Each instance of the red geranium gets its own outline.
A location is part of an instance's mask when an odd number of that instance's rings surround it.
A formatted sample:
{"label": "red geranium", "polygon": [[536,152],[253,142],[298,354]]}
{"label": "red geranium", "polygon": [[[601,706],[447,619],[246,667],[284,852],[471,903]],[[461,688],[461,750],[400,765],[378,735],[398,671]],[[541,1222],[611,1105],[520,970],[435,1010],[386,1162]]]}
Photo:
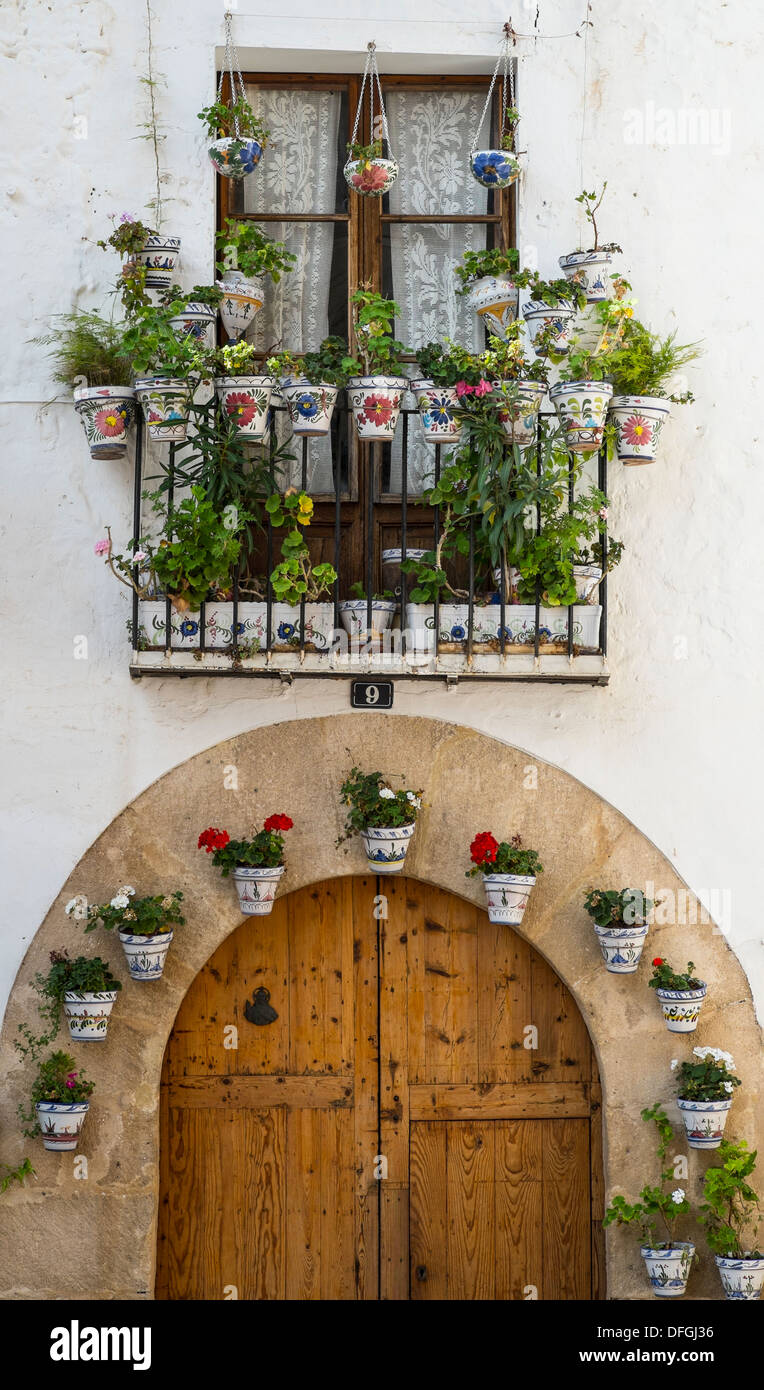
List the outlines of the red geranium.
{"label": "red geranium", "polygon": [[223,848],[228,844],[230,837],[227,831],[211,827],[200,833],[198,844],[198,848],[204,847],[208,854]]}
{"label": "red geranium", "polygon": [[266,819],[263,827],[266,832],[287,831],[293,828],[293,822],[290,817],[284,814],[276,813]]}
{"label": "red geranium", "polygon": [[472,861],[477,865],[495,862],[498,847],[498,843],[493,835],[489,832],[482,832],[477,834],[470,847]]}
{"label": "red geranium", "polygon": [[658,967],[664,964],[663,958],[655,957],[652,962],[653,966]]}

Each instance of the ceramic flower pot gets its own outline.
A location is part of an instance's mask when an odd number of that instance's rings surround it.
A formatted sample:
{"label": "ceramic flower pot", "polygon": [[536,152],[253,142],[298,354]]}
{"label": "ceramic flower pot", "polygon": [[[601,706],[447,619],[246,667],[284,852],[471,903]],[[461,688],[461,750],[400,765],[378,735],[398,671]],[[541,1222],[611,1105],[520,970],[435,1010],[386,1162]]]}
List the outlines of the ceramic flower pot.
{"label": "ceramic flower pot", "polygon": [[118,935],[124,950],[131,979],[141,982],[149,982],[161,978],[169,948],[173,938],[173,932],[169,931],[152,935],[134,935],[125,931],[119,931]]}
{"label": "ceramic flower pot", "polygon": [[559,264],[566,278],[583,289],[588,303],[598,303],[612,297],[613,289],[610,271],[612,260],[612,253],[607,251],[587,252],[578,251],[559,258]]}
{"label": "ceramic flower pot", "polygon": [[416,399],[425,439],[435,444],[445,442],[455,443],[459,439],[461,432],[461,425],[459,419],[459,398],[454,387],[436,387],[430,380],[417,380],[409,382],[410,388]]}
{"label": "ceramic flower pot", "polygon": [[[171,608],[169,636],[167,632],[166,603],[161,600],[142,600],[139,604],[139,651],[161,651],[171,645],[179,654],[199,651],[202,625],[200,612],[187,611],[181,614]],[[238,605],[236,635],[241,649],[252,655],[265,650],[268,630],[267,607],[265,602],[242,601]],[[327,603],[306,603],[304,617],[304,635],[306,646],[318,653],[327,653],[331,650],[334,628],[334,605]],[[206,650],[220,652],[231,647],[233,635],[233,605],[230,601],[206,603],[205,608],[204,630]],[[271,611],[270,639],[272,648],[279,650],[297,649],[301,638],[301,608],[274,602]]]}
{"label": "ceramic flower pot", "polygon": [[267,432],[270,402],[275,382],[271,376],[248,376],[215,378],[215,388],[223,415],[235,421],[238,435],[254,442],[262,440]]}
{"label": "ceramic flower pot", "polygon": [[133,258],[138,265],[145,267],[146,271],[146,289],[163,290],[170,286],[180,253],[181,242],[180,238],[168,237],[161,233],[152,233],[148,237],[142,249],[134,254]]}
{"label": "ceramic flower pot", "polygon": [[578,381],[574,382],[560,382],[552,387],[549,394],[565,431],[567,448],[571,452],[587,455],[598,451],[602,443],[606,415],[613,388],[609,383],[597,381]]}
{"label": "ceramic flower pot", "polygon": [[510,186],[519,177],[520,167],[518,160],[511,152],[493,149],[470,152],[470,168],[474,178],[483,186],[490,189],[502,189]]}
{"label": "ceramic flower pot", "polygon": [[[503,397],[499,407],[499,417],[512,444],[525,448],[536,444],[540,407],[548,389],[545,383],[532,381],[522,381],[506,383],[508,387],[517,387],[517,398],[512,403]],[[494,389],[500,391],[504,383],[494,383]]]}
{"label": "ceramic flower pot", "polygon": [[[505,609],[504,639],[506,652],[528,650],[535,645],[536,619],[535,604],[506,604]],[[406,607],[406,631],[409,650],[434,656],[436,652],[434,605],[409,603]],[[539,651],[552,653],[567,646],[568,609],[564,607],[551,608],[541,605],[539,613]],[[437,645],[464,644],[468,639],[469,604],[440,604]],[[602,606],[580,604],[573,607],[572,633],[574,648],[597,651]],[[499,602],[473,605],[473,642],[487,644],[492,651],[500,651],[501,611]]]}
{"label": "ceramic flower pot", "polygon": [[118,994],[116,990],[112,991],[79,993],[67,991],[64,995],[64,1012],[67,1019],[71,1038],[77,1041],[106,1041],[109,1017]]}
{"label": "ceramic flower pot", "polygon": [[636,972],[638,967],[648,930],[648,924],[630,927],[625,925],[614,928],[603,928],[595,925],[594,929],[598,939],[603,959],[609,972],[623,974]]}
{"label": "ceramic flower pot", "polygon": [[613,396],[609,404],[608,417],[615,427],[616,452],[619,460],[626,465],[651,464],[655,459],[662,430],[670,411],[670,403],[663,398],[632,396]]}
{"label": "ceramic flower pot", "polygon": [[248,279],[238,270],[224,271],[222,279],[216,282],[217,286],[224,294],[219,306],[219,312],[230,341],[244,337],[255,316],[264,303],[264,292],[262,279],[255,277]]}
{"label": "ceramic flower pot", "polygon": [[210,305],[194,301],[188,301],[179,315],[172,316],[170,326],[179,340],[190,339],[201,348],[213,348],[215,344],[215,332],[217,321],[217,310]]}
{"label": "ceramic flower pot", "polygon": [[563,354],[568,353],[573,326],[577,311],[574,307],[564,306],[555,307],[531,300],[523,306],[523,316],[526,323],[531,344],[539,354],[545,350],[539,339],[540,335],[544,330],[544,338],[556,353]]}
{"label": "ceramic flower pot", "polygon": [[764,1283],[764,1259],[751,1257],[734,1258],[716,1255],[715,1259],[727,1300],[759,1301]]}
{"label": "ceramic flower pot", "polygon": [[394,828],[368,828],[361,832],[369,868],[376,873],[383,874],[399,872],[403,867],[410,842],[416,828],[415,823]]}
{"label": "ceramic flower pot", "polygon": [[679,1098],[676,1103],[682,1115],[689,1145],[694,1148],[703,1149],[718,1148],[722,1140],[730,1107],[732,1103],[731,1098],[720,1101],[690,1101]]}
{"label": "ceramic flower pot", "polygon": [[328,435],[338,394],[338,388],[327,383],[311,384],[304,379],[289,378],[281,381],[280,394],[286,406],[294,435],[306,437],[319,437]]}
{"label": "ceramic flower pot", "polygon": [[517,287],[508,276],[485,276],[477,280],[472,284],[466,297],[467,303],[484,322],[490,332],[503,339],[507,328],[516,319],[519,299],[519,292]]}
{"label": "ceramic flower pot", "polygon": [[668,1249],[660,1249],[643,1246],[640,1253],[644,1259],[653,1294],[657,1297],[679,1297],[685,1293],[695,1251],[694,1245],[689,1242],[680,1242]]}
{"label": "ceramic flower pot", "polygon": [[127,434],[135,419],[135,392],[132,387],[77,387],[74,392],[74,404],[84,429],[92,458],[110,460],[125,457],[127,449]]}
{"label": "ceramic flower pot", "polygon": [[185,380],[160,377],[143,377],[136,379],[135,386],[136,394],[143,410],[148,429],[149,438],[159,442],[182,442],[186,439],[192,391]]}
{"label": "ceramic flower pot", "polygon": [[240,866],[233,869],[233,876],[239,899],[240,909],[243,915],[268,915],[272,910],[280,880],[285,871],[285,866],[267,867]]}
{"label": "ceramic flower pot", "polygon": [[359,440],[391,440],[394,436],[399,416],[403,392],[408,388],[408,380],[402,377],[378,375],[374,376],[354,377],[349,380],[347,390],[349,404],[352,410]]}
{"label": "ceramic flower pot", "polygon": [[372,600],[372,626],[370,635],[367,625],[368,608],[366,598],[341,601],[339,607],[340,617],[344,627],[355,643],[371,643],[372,647],[379,646],[382,634],[390,629],[397,607],[396,600]]}
{"label": "ceramic flower pot", "polygon": [[45,1149],[54,1150],[71,1151],[77,1148],[78,1139],[90,1106],[88,1101],[70,1104],[50,1102],[40,1102],[35,1105],[35,1110]]}
{"label": "ceramic flower pot", "polygon": [[250,137],[237,137],[223,137],[210,142],[207,147],[208,156],[218,173],[228,178],[242,179],[254,171],[261,159],[263,152],[263,147],[259,141]]}
{"label": "ceramic flower pot", "polygon": [[349,187],[354,191],[364,196],[381,197],[386,194],[398,175],[399,167],[395,160],[377,157],[367,160],[349,160],[344,167],[344,175]]}
{"label": "ceramic flower pot", "polygon": [[602,568],[591,563],[584,565],[573,565],[573,577],[576,587],[576,594],[578,602],[582,603],[593,604],[597,602],[599,586],[602,579]]}
{"label": "ceramic flower pot", "polygon": [[[399,547],[382,550],[381,560],[382,588],[393,592],[396,598],[400,597],[402,585],[402,573],[401,569],[402,551]],[[406,554],[406,560],[421,560],[426,553],[425,549],[407,547]],[[407,583],[411,586],[413,577],[407,576]]]}
{"label": "ceramic flower pot", "polygon": [[531,891],[536,882],[535,876],[521,876],[503,873],[482,875],[486,897],[489,920],[493,923],[516,925],[522,921]]}
{"label": "ceramic flower pot", "polygon": [[705,983],[696,989],[684,991],[657,988],[655,992],[661,1004],[663,1015],[668,1031],[678,1033],[685,1033],[695,1031],[703,1000],[708,989]]}

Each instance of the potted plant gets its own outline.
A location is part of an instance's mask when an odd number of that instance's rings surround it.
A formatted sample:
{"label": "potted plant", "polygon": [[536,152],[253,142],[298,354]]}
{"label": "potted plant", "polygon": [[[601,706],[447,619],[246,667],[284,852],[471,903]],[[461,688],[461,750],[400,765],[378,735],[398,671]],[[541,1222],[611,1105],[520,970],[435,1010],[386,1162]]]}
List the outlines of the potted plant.
{"label": "potted plant", "polygon": [[97,245],[104,249],[110,247],[123,257],[120,281],[120,293],[126,312],[130,315],[136,308],[144,307],[150,302],[147,290],[163,291],[170,285],[180,253],[181,238],[167,236],[151,228],[128,213],[123,213],[108,238],[99,240]]}
{"label": "potted plant", "polygon": [[[677,1182],[671,1164],[661,1169],[659,1182],[655,1186],[646,1185],[641,1191],[639,1201],[631,1205],[621,1194],[614,1197],[603,1218],[603,1226],[638,1227],[642,1241],[640,1252],[645,1263],[653,1294],[657,1297],[679,1297],[685,1293],[695,1251],[694,1243],[677,1239],[675,1233],[676,1222],[690,1213],[690,1204],[682,1187],[674,1186],[670,1192],[667,1187]],[[674,1136],[671,1124],[662,1107],[657,1104],[641,1112],[644,1122],[654,1122],[659,1134],[658,1159],[662,1166]]]}
{"label": "potted plant", "polygon": [[755,1241],[756,1229],[761,1219],[759,1197],[748,1181],[756,1165],[757,1151],[749,1151],[746,1141],[732,1142],[723,1139],[719,1146],[720,1166],[712,1165],[706,1169],[703,1185],[704,1202],[700,1208],[700,1220],[705,1229],[707,1242],[713,1252],[727,1300],[758,1301],[764,1284],[764,1251]]}
{"label": "potted plant", "polygon": [[[182,891],[139,898],[135,896],[135,889],[128,884],[119,888],[111,902],[100,905],[89,905],[86,914],[85,933],[91,932],[100,924],[107,930],[116,930],[124,950],[131,979],[143,982],[156,980],[161,977],[176,923],[183,926],[185,919],[181,913]],[[80,899],[72,899],[66,907],[67,916],[80,910]]]}
{"label": "potted plant", "polygon": [[721,1142],[735,1087],[741,1084],[739,1078],[733,1075],[735,1064],[730,1054],[722,1050],[705,1046],[693,1048],[694,1061],[672,1062],[672,1071],[678,1069],[678,1094],[677,1105],[683,1117],[689,1145],[694,1148],[718,1148]]}
{"label": "potted plant", "polygon": [[535,850],[523,848],[521,837],[515,834],[510,841],[498,842],[491,832],[481,832],[475,836],[470,846],[472,867],[465,872],[467,877],[482,876],[488,907],[488,914],[490,922],[517,925],[522,922],[530,894],[543,867]]}
{"label": "potted plant", "polygon": [[403,867],[421,807],[423,792],[406,789],[395,790],[379,771],[364,773],[354,765],[340,790],[341,803],[348,808],[344,834],[339,837],[337,844],[359,833],[363,839],[369,869],[380,874],[399,872]]}
{"label": "potted plant", "polygon": [[[326,562],[313,565],[304,532],[313,517],[313,501],[306,493],[290,487],[284,495],[274,494],[267,499],[266,509],[275,528],[290,527],[281,542],[281,559],[271,574],[270,580],[275,601],[272,615],[278,642],[284,647],[292,647],[303,641],[312,644],[317,651],[328,651],[331,645],[334,612],[332,604],[320,601],[336,582],[338,577],[333,567]],[[305,600],[305,627],[301,629],[301,602]]]}
{"label": "potted plant", "polygon": [[695,964],[690,960],[684,972],[676,972],[664,958],[658,957],[653,959],[653,973],[648,986],[654,990],[661,1004],[664,1020],[669,1031],[680,1033],[695,1031],[703,1000],[707,991],[707,985],[693,974]]}
{"label": "potted plant", "polygon": [[[518,577],[517,594],[520,603],[535,603],[537,582],[543,603],[550,607],[586,604],[592,607],[592,614],[577,615],[580,620],[593,625],[589,636],[597,637],[599,619],[598,588],[603,576],[603,561],[601,538],[606,526],[608,513],[607,498],[600,490],[593,487],[564,507],[555,499],[541,507],[541,531],[525,540],[517,561]],[[611,540],[608,544],[604,570],[609,572],[619,563],[623,550],[622,542]]]}
{"label": "potted plant", "polygon": [[483,372],[492,380],[493,389],[498,398],[500,420],[512,444],[522,448],[535,446],[537,439],[539,411],[548,388],[549,362],[539,357],[532,361],[527,358],[521,338],[522,326],[516,319],[505,331],[503,339],[489,334],[489,347],[482,355]]}
{"label": "potted plant", "polygon": [[481,150],[473,150],[470,154],[470,169],[477,182],[489,189],[505,189],[515,182],[520,172],[520,165],[515,154],[515,133],[520,120],[519,111],[509,106],[504,117],[505,127],[499,139],[499,147]]}
{"label": "potted plant", "polygon": [[191,339],[195,346],[205,350],[214,350],[218,310],[222,299],[222,291],[218,285],[196,285],[186,293],[177,285],[171,285],[159,298],[160,304],[171,307],[172,315],[169,321],[171,328],[180,339]]}
{"label": "potted plant", "polygon": [[241,94],[230,104],[218,99],[198,113],[198,118],[202,121],[207,138],[207,152],[210,160],[218,173],[228,178],[242,179],[253,172],[257,166],[267,145],[270,132],[255,114],[242,89]]}
{"label": "potted plant", "polygon": [[632,315],[624,324],[620,342],[608,353],[607,370],[614,393],[609,403],[608,418],[618,459],[625,465],[647,464],[655,460],[661,432],[670,412],[670,404],[685,404],[695,399],[690,391],[677,394],[668,394],[668,382],[683,368],[700,356],[699,344],[677,345],[675,331],[662,339]]}
{"label": "potted plant", "polygon": [[523,316],[534,351],[539,355],[549,355],[552,360],[559,360],[568,350],[571,333],[577,313],[586,307],[586,295],[577,283],[565,278],[544,280],[536,271],[529,276],[527,287],[532,297],[523,305]]}
{"label": "potted plant", "polygon": [[359,358],[346,358],[344,364],[348,374],[348,396],[359,439],[391,440],[395,432],[403,393],[409,384],[404,374],[401,356],[410,350],[395,339],[392,330],[395,318],[400,317],[401,309],[395,301],[386,299],[364,283],[351,297],[353,320]]}
{"label": "potted plant", "polygon": [[296,256],[286,249],[285,243],[268,237],[257,223],[228,218],[224,227],[216,235],[216,245],[219,258],[215,265],[222,278],[217,283],[222,293],[220,312],[225,329],[231,339],[244,336],[264,301],[264,278],[268,275],[274,284],[279,282],[282,274],[290,272],[296,263]]}
{"label": "potted plant", "polygon": [[586,218],[590,225],[594,245],[586,250],[577,250],[559,258],[559,264],[565,276],[579,286],[584,292],[588,303],[598,303],[607,299],[612,293],[610,270],[613,254],[621,252],[621,247],[615,242],[599,245],[596,215],[603,201],[607,186],[606,180],[600,193],[584,191],[574,200],[583,207]]}
{"label": "potted plant", "polygon": [[397,161],[391,158],[383,158],[383,139],[377,139],[366,145],[356,140],[347,144],[347,161],[344,167],[344,175],[350,189],[364,196],[382,197],[386,194],[398,175],[399,169]]}
{"label": "potted plant", "polygon": [[529,272],[518,272],[519,252],[514,248],[493,247],[478,251],[467,251],[463,255],[461,264],[455,267],[455,273],[460,283],[456,293],[467,297],[467,303],[491,331],[501,338],[510,323],[516,319],[520,288],[530,283]]}
{"label": "potted plant", "polygon": [[622,974],[633,973],[637,970],[648,929],[648,916],[654,904],[638,889],[627,889],[615,890],[593,889],[586,896],[584,906],[592,919],[604,961],[609,972]]}
{"label": "potted plant", "polygon": [[74,310],[58,317],[58,323],[49,334],[34,341],[51,347],[54,381],[73,389],[75,407],[84,429],[92,458],[109,460],[123,458],[127,450],[127,434],[135,419],[135,398],[132,359],[125,345],[125,326],[103,318],[95,312]]}
{"label": "potted plant", "polygon": [[34,984],[42,998],[41,1015],[51,1023],[52,1030],[47,1040],[51,1041],[57,1035],[59,1010],[62,1005],[68,1023],[70,1035],[73,1041],[105,1041],[110,1014],[122,984],[113,975],[107,962],[98,957],[92,958],[81,956],[71,959],[65,950],[50,952],[51,964],[47,974],[37,973]]}
{"label": "potted plant", "polygon": [[136,310],[125,333],[125,346],[131,358],[135,375],[135,390],[144,412],[150,438],[158,442],[182,442],[186,440],[193,389],[205,371],[204,355],[192,336],[179,337],[173,326],[174,305],[147,305]]}
{"label": "potted plant", "polygon": [[257,373],[257,352],[253,345],[240,338],[224,346],[214,357],[220,374],[215,376],[215,389],[223,414],[234,421],[239,434],[252,442],[261,442],[267,433],[272,392],[276,383],[273,375]]}
{"label": "potted plant", "polygon": [[262,828],[249,839],[232,841],[227,831],[211,827],[200,833],[198,847],[213,855],[213,863],[220,868],[223,877],[228,877],[232,870],[243,915],[265,915],[271,912],[280,880],[285,870],[283,834],[293,828],[293,822],[289,816],[277,812],[264,821]]}
{"label": "potted plant", "polygon": [[372,627],[370,632],[367,627],[368,605],[365,587],[360,581],[350,587],[350,597],[339,604],[339,612],[344,627],[356,644],[370,644],[374,647],[378,647],[384,633],[390,629],[398,605],[392,591],[386,590],[372,594]]}
{"label": "potted plant", "polygon": [[267,371],[280,380],[280,394],[287,408],[293,434],[303,437],[319,437],[328,435],[339,390],[345,387],[348,377],[345,365],[348,357],[347,343],[338,336],[329,336],[322,341],[318,351],[305,353],[301,356],[285,351],[269,358],[266,363]]}
{"label": "potted plant", "polygon": [[[457,442],[461,433],[461,408],[466,386],[475,387],[481,384],[486,376],[482,356],[447,340],[444,345],[434,341],[418,349],[416,356],[421,376],[411,379],[409,386],[416,398],[425,438],[432,443]],[[491,389],[488,381],[480,390]]]}
{"label": "potted plant", "polygon": [[57,1051],[40,1063],[30,1093],[32,1111],[20,1108],[21,1118],[27,1127],[24,1132],[29,1138],[41,1132],[44,1148],[51,1150],[70,1151],[76,1149],[80,1132],[90,1106],[90,1099],[96,1084],[87,1079],[82,1069],[78,1069],[74,1057],[62,1051]]}

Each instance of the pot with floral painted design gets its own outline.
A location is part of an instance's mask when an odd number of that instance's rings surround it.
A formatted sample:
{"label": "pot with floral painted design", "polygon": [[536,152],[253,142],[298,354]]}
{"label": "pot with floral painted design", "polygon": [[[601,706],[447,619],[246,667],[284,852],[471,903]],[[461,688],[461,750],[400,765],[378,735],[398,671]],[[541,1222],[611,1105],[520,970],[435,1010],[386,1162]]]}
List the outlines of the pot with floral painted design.
{"label": "pot with floral painted design", "polygon": [[279,388],[280,395],[286,406],[293,434],[302,437],[314,438],[326,436],[329,432],[338,395],[338,388],[328,383],[313,384],[304,379],[282,379]]}
{"label": "pot with floral painted design", "polygon": [[190,299],[179,313],[170,319],[170,325],[178,338],[191,340],[198,348],[209,349],[214,348],[216,335],[217,310],[210,304]]}
{"label": "pot with floral painted design", "polygon": [[597,380],[581,380],[577,381],[560,381],[551,387],[549,394],[565,432],[567,449],[573,453],[587,455],[597,452],[602,445],[606,415],[613,389],[609,383]]}
{"label": "pot with floral painted design", "polygon": [[653,959],[653,975],[649,982],[650,988],[654,989],[661,1006],[664,1020],[669,1032],[685,1033],[695,1031],[703,1001],[708,986],[694,975],[694,964],[691,960],[684,971],[680,972],[674,970],[666,959],[658,956]]}
{"label": "pot with floral painted design", "polygon": [[111,460],[125,457],[127,449],[127,434],[135,419],[135,391],[132,387],[90,386],[76,388],[74,392],[74,404],[84,429],[90,450],[91,458],[98,460]]}
{"label": "pot with floral painted design", "polygon": [[716,1255],[715,1260],[726,1299],[732,1301],[759,1301],[764,1286],[764,1257],[751,1255],[736,1257]]}
{"label": "pot with floral painted design", "polygon": [[549,387],[544,381],[522,380],[521,381],[493,382],[494,390],[499,395],[499,417],[506,433],[512,443],[522,448],[536,444],[540,407]]}
{"label": "pot with floral painted design", "polygon": [[672,1071],[678,1066],[677,1079],[677,1105],[681,1113],[690,1147],[702,1149],[718,1148],[721,1143],[734,1091],[741,1083],[735,1072],[735,1064],[729,1052],[706,1045],[693,1047],[692,1058],[681,1062],[672,1061]]}
{"label": "pot with floral painted design", "polygon": [[499,149],[483,149],[470,152],[470,169],[477,182],[489,189],[504,189],[512,185],[517,179],[521,171],[519,161],[511,151]]}
{"label": "pot with floral painted design", "polygon": [[147,289],[164,290],[169,287],[180,255],[181,239],[176,237],[169,237],[162,233],[153,232],[148,235],[142,249],[133,253],[133,258],[137,264],[145,269],[146,273],[145,285]]}
{"label": "pot with floral painted design", "polygon": [[491,333],[502,338],[507,328],[516,318],[518,309],[519,289],[508,276],[486,276],[474,281],[467,295],[467,302]]}
{"label": "pot with floral painted design", "polygon": [[644,1261],[653,1293],[657,1297],[679,1297],[685,1294],[696,1246],[690,1242],[677,1242],[667,1247],[658,1247],[642,1246],[640,1252]]}
{"label": "pot with floral painted design", "polygon": [[148,429],[149,438],[158,442],[182,442],[186,439],[192,392],[188,383],[185,379],[159,376],[136,377],[135,389],[138,400],[143,410]]}
{"label": "pot with floral painted design", "polygon": [[256,277],[245,277],[241,271],[234,269],[224,270],[221,280],[215,283],[222,293],[219,309],[221,319],[230,340],[236,340],[243,337],[250,327],[257,312],[261,309],[264,302],[264,291],[262,278]]}
{"label": "pot with floral painted design", "polygon": [[655,460],[662,430],[670,412],[670,401],[659,397],[614,395],[609,402],[608,421],[613,423],[617,458],[625,465],[649,464]]}
{"label": "pot with floral painted design", "polygon": [[234,420],[238,435],[253,442],[262,441],[267,431],[272,391],[276,383],[271,376],[252,375],[248,376],[225,376],[215,378],[215,388],[223,416]]}
{"label": "pot with floral painted design", "polygon": [[354,766],[340,788],[341,803],[348,808],[344,831],[337,843],[359,833],[364,845],[368,867],[373,872],[383,874],[398,872],[402,870],[421,807],[423,792],[419,790],[393,788],[380,772],[365,773]]}
{"label": "pot with floral painted design", "polygon": [[51,1150],[72,1151],[76,1149],[80,1132],[89,1109],[94,1083],[87,1079],[84,1072],[71,1055],[63,1051],[57,1051],[40,1061],[30,1091],[31,1108],[21,1107],[22,1118],[34,1127],[25,1131],[30,1137],[37,1132],[42,1134],[44,1148]]}
{"label": "pot with floral painted design", "polygon": [[403,393],[408,387],[408,379],[402,375],[380,375],[354,376],[349,379],[347,389],[348,400],[353,414],[358,438],[362,440],[392,440],[397,426]]}
{"label": "pot with floral painted design", "polygon": [[344,176],[349,187],[355,192],[363,196],[381,198],[387,193],[398,176],[399,168],[396,160],[374,155],[373,156],[348,160],[344,167]]}
{"label": "pot with floral painted design", "polygon": [[285,845],[283,834],[293,828],[293,819],[282,813],[276,813],[265,819],[261,829],[247,839],[233,840],[226,830],[210,827],[201,833],[197,845],[213,856],[213,862],[224,878],[232,874],[239,899],[240,910],[244,916],[269,914],[272,910],[280,881],[285,871]]}
{"label": "pot with floral painted design", "polygon": [[577,308],[563,304],[555,306],[545,304],[539,301],[529,300],[523,307],[523,314],[531,344],[537,353],[546,353],[551,347],[556,354],[562,355],[567,353],[577,312]]}
{"label": "pot with floral painted design", "polygon": [[146,982],[158,980],[162,976],[168,951],[174,935],[171,930],[150,935],[139,935],[120,930],[118,934],[124,951],[131,980]]}
{"label": "pot with floral painted design", "polygon": [[[340,602],[339,609],[340,617],[345,631],[350,635],[353,644],[356,648],[362,644],[378,650],[383,639],[383,634],[390,630],[398,605],[395,598],[373,596],[371,604],[371,630],[368,626],[368,605],[366,597],[354,597]],[[363,588],[359,583],[357,589]]]}
{"label": "pot with floral painted design", "polygon": [[427,441],[436,444],[446,442],[456,443],[461,434],[461,425],[459,419],[459,397],[455,387],[438,386],[430,379],[412,379],[409,383],[409,388],[416,399],[424,436]]}
{"label": "pot with floral painted design", "polygon": [[482,877],[486,897],[489,921],[517,926],[522,921],[531,892],[543,867],[535,850],[523,848],[520,836],[516,835],[509,841],[497,841],[489,830],[476,835],[469,848],[473,866],[465,872],[467,877]]}
{"label": "pot with floral painted design", "polygon": [[677,1098],[677,1105],[681,1113],[690,1147],[702,1149],[711,1148],[718,1148],[723,1137],[728,1115],[732,1102],[731,1098],[717,1101],[693,1101]]}
{"label": "pot with floral painted design", "polygon": [[610,269],[613,257],[613,251],[602,249],[588,251],[578,251],[559,257],[559,264],[566,278],[581,288],[586,296],[587,303],[599,303],[613,296],[613,287]]}
{"label": "pot with floral painted design", "polygon": [[609,972],[621,974],[634,973],[638,967],[649,926],[648,918],[654,904],[638,889],[608,889],[594,888],[586,894],[583,905],[592,920],[605,965]]}

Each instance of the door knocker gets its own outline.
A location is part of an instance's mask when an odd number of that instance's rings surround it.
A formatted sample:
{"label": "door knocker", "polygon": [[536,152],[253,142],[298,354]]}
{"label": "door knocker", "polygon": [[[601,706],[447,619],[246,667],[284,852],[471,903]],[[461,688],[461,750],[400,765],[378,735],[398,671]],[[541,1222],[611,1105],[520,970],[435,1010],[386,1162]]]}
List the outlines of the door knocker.
{"label": "door knocker", "polygon": [[266,988],[261,986],[254,993],[252,1001],[248,1001],[244,1006],[244,1013],[246,1020],[257,1026],[263,1026],[274,1022],[278,1017],[278,1012],[269,1004],[270,994]]}

